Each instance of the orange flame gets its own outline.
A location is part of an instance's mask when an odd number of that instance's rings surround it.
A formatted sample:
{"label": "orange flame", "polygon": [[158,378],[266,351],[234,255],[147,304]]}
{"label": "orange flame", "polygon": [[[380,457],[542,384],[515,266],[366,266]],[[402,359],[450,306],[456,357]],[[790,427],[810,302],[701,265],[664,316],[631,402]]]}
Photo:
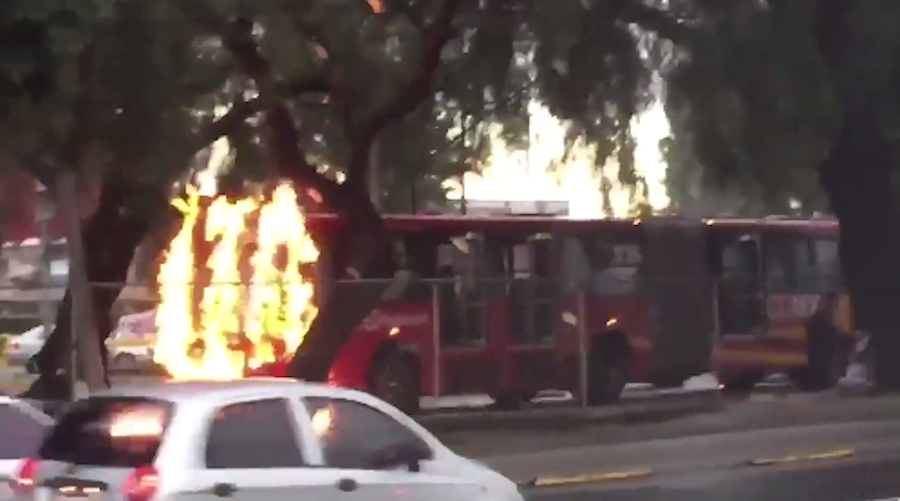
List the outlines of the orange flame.
{"label": "orange flame", "polygon": [[[318,310],[313,303],[314,284],[302,274],[302,266],[317,261],[319,252],[305,228],[305,219],[299,207],[296,192],[289,184],[281,184],[268,198],[250,197],[233,202],[223,196],[213,197],[205,212],[204,240],[214,245],[205,265],[211,277],[198,298],[194,298],[195,263],[194,248],[195,228],[201,213],[201,197],[195,187],[189,188],[185,197],[173,200],[173,205],[185,215],[182,227],[171,243],[158,275],[160,302],[156,317],[159,329],[154,350],[154,360],[161,365],[176,379],[232,379],[242,377],[248,367],[254,368],[276,360],[279,353],[290,354],[300,345]],[[241,274],[242,254],[248,243],[256,243],[256,251],[249,260],[251,275],[249,284],[245,284]],[[258,220],[255,233],[248,230],[248,220]],[[193,306],[196,299],[199,303],[199,319],[194,319]]]}

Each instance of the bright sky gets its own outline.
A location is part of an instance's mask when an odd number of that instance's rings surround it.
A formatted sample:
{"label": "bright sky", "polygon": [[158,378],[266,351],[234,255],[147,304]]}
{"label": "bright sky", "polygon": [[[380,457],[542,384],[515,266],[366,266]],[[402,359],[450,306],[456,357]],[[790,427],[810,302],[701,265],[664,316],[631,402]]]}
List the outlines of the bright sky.
{"label": "bright sky", "polygon": [[[465,178],[466,196],[468,200],[564,200],[569,202],[570,216],[588,218],[602,217],[602,195],[600,189],[600,178],[593,167],[589,151],[583,147],[578,149],[567,164],[552,172],[547,169],[553,160],[561,159],[563,155],[565,130],[559,121],[540,105],[535,104],[531,110],[532,123],[531,160],[529,165],[527,151],[511,151],[499,148],[493,153],[481,175],[467,174]],[[654,209],[666,208],[669,201],[664,184],[666,166],[661,157],[658,147],[659,141],[669,134],[669,124],[662,106],[656,103],[635,121],[633,132],[637,141],[635,160],[637,171],[644,175],[649,187],[649,202]],[[612,205],[616,216],[625,216],[629,208],[629,192],[616,181],[617,166],[612,162],[606,168],[608,176],[614,180]],[[458,199],[461,193],[459,182],[447,184],[452,187],[448,198]]]}

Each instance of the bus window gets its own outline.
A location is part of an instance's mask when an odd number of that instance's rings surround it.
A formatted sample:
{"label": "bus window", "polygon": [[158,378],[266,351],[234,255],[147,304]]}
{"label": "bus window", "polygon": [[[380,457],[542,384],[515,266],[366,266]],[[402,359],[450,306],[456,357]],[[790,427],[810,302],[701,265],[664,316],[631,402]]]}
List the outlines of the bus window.
{"label": "bus window", "polygon": [[840,262],[838,240],[835,238],[820,238],[812,241],[813,264],[814,271],[820,283],[820,290],[841,290],[843,286]]}
{"label": "bus window", "polygon": [[563,272],[565,279],[565,287],[569,290],[581,288],[590,283],[592,279],[592,270],[591,265],[587,257],[586,252],[579,239],[568,237],[563,242],[563,252],[564,254],[562,258]]}
{"label": "bus window", "polygon": [[723,243],[721,249],[721,271],[723,276],[734,278],[756,279],[761,272],[760,261],[759,244],[755,237],[748,235],[744,235],[733,241]]}
{"label": "bus window", "polygon": [[762,285],[760,281],[760,257],[758,240],[753,235],[742,235],[735,238],[731,235],[719,235],[711,242],[713,255],[718,257],[717,267],[721,275],[717,277],[718,302],[720,331],[722,335],[745,335],[758,333],[766,324]]}
{"label": "bus window", "polygon": [[548,343],[552,341],[555,328],[557,288],[556,279],[556,261],[557,255],[554,238],[547,234],[537,234],[513,245],[513,271],[509,288],[507,315],[511,334],[516,344],[525,345]]}
{"label": "bus window", "polygon": [[558,253],[556,242],[550,235],[541,234],[535,236],[531,242],[533,270],[533,324],[532,340],[541,343],[551,343],[556,328],[558,287],[557,272]]}
{"label": "bus window", "polygon": [[453,347],[483,347],[486,342],[486,313],[485,304],[490,296],[491,279],[496,279],[498,267],[502,267],[503,256],[480,234],[469,233],[464,236],[452,236],[438,247],[436,277],[439,281],[439,300],[441,331],[441,339],[444,346]]}
{"label": "bus window", "polygon": [[638,242],[621,241],[617,242],[602,238],[581,238],[587,260],[591,267],[591,275],[588,290],[594,294],[610,296],[616,296],[633,294],[639,292],[639,271],[643,258],[641,247]]}
{"label": "bus window", "polygon": [[789,235],[772,235],[764,237],[763,243],[763,256],[766,281],[766,285],[769,290],[785,292],[814,291],[818,290],[818,282],[813,264],[810,242],[805,236]]}

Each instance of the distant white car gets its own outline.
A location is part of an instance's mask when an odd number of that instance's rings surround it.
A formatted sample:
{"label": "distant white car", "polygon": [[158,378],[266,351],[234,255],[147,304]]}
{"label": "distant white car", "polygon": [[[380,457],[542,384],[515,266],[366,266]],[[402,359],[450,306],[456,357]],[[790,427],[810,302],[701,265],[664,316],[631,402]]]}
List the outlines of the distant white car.
{"label": "distant white car", "polygon": [[53,327],[52,326],[50,331],[45,331],[44,326],[41,325],[28,330],[17,336],[9,336],[5,350],[5,354],[8,364],[14,366],[25,366],[31,358],[39,352]]}
{"label": "distant white car", "polygon": [[[106,341],[111,370],[134,371],[153,367],[153,348],[156,339],[155,318],[155,310],[122,316],[117,325]],[[31,358],[39,352],[47,338],[43,326],[38,326],[20,335],[9,338],[7,349],[7,361],[12,366],[25,366],[28,372],[36,373],[37,365],[28,363]]]}
{"label": "distant white car", "polygon": [[285,501],[308,499],[319,501],[408,499],[414,501],[523,501],[515,483],[483,465],[455,454],[407,415],[371,395],[350,390],[283,379],[248,379],[228,382],[172,382],[139,387],[121,387],[101,392],[73,404],[59,419],[34,457],[23,462],[11,483],[17,501],[65,499],[94,499],[134,501],[211,501],[219,499]]}
{"label": "distant white car", "polygon": [[122,316],[116,327],[107,340],[107,346],[109,350],[109,365],[112,370],[128,372],[152,368],[154,366],[153,359],[153,348],[155,344],[157,331],[155,321],[155,310],[148,311]]}
{"label": "distant white car", "polygon": [[14,477],[23,461],[37,452],[47,430],[53,425],[53,419],[42,411],[22,400],[4,396],[0,396],[0,501],[6,501],[12,498],[11,487],[7,480]]}

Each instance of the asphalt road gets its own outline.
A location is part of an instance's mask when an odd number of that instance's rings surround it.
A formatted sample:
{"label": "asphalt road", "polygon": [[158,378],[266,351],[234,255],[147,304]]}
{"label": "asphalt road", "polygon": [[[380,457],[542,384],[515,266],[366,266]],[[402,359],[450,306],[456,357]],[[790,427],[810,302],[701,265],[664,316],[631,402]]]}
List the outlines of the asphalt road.
{"label": "asphalt road", "polygon": [[574,488],[528,494],[527,499],[534,501],[656,501],[799,501],[813,500],[820,501],[854,501],[894,499],[900,496],[900,459],[870,462],[858,461],[813,467],[778,468],[749,472],[725,472],[701,473],[660,481],[603,488]]}
{"label": "asphalt road", "polygon": [[[647,500],[785,500],[854,501],[900,497],[900,424],[892,421],[879,421],[823,425],[717,434],[615,445],[579,447],[485,458],[486,463],[517,480],[536,478],[547,484],[568,485],[537,487],[528,490],[529,500],[566,501],[602,499],[606,501]],[[615,479],[635,474],[635,479]]]}

